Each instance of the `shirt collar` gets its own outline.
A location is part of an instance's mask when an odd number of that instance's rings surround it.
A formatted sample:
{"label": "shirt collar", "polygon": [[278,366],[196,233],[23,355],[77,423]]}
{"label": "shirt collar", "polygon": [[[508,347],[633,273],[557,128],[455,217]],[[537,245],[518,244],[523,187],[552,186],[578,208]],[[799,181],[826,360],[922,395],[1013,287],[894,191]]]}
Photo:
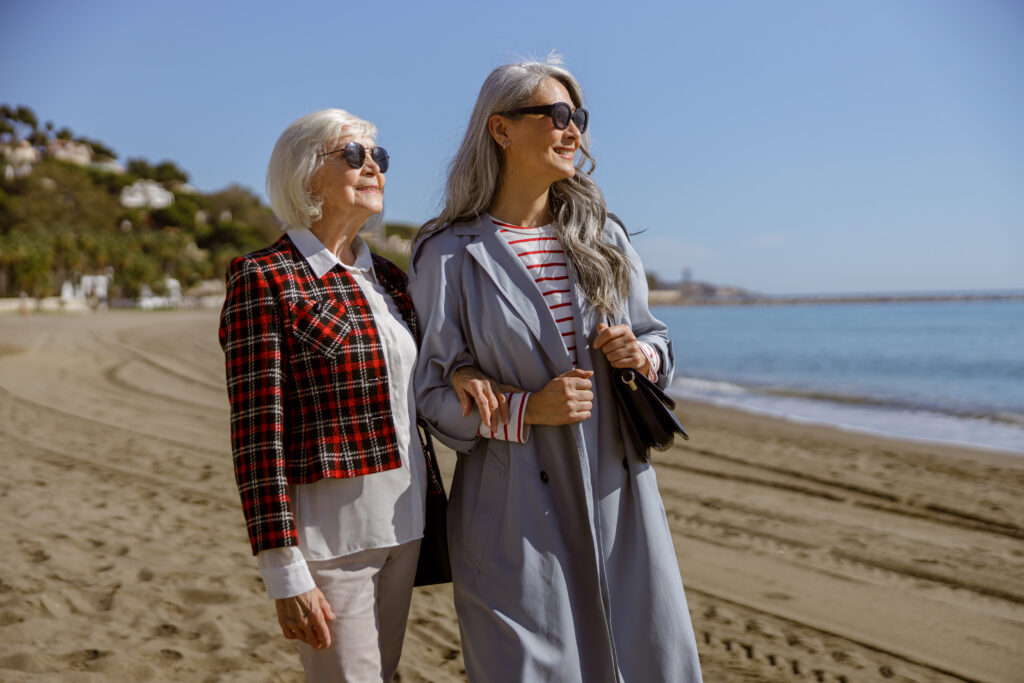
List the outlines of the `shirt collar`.
{"label": "shirt collar", "polygon": [[355,258],[354,264],[349,266],[341,262],[336,255],[324,246],[312,231],[305,229],[288,229],[287,234],[293,243],[307,262],[319,280],[329,271],[337,265],[354,272],[373,272],[373,266],[371,253],[367,244],[359,235],[355,236],[352,242],[352,248]]}

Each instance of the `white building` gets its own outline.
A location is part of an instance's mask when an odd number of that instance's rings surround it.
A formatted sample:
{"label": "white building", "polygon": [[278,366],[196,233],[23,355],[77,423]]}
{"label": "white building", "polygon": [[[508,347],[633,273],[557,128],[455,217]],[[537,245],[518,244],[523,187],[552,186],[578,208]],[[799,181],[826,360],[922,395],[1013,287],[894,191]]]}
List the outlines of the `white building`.
{"label": "white building", "polygon": [[145,207],[155,209],[165,208],[174,203],[174,195],[154,181],[142,179],[129,186],[124,187],[121,192],[120,203],[127,208],[140,208]]}
{"label": "white building", "polygon": [[93,153],[91,148],[87,145],[70,140],[56,139],[52,139],[47,144],[47,154],[52,158],[82,166],[89,165],[93,159]]}

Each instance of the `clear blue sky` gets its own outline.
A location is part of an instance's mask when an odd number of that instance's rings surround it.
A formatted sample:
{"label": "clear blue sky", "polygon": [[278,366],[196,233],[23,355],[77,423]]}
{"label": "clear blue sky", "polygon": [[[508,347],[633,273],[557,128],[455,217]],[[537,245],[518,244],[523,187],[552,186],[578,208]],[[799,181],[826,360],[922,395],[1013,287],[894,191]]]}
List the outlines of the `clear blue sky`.
{"label": "clear blue sky", "polygon": [[610,208],[643,234],[633,239],[648,269],[675,280],[688,265],[698,279],[774,293],[796,293],[1024,288],[1024,3],[1019,0],[727,0],[699,2],[330,2],[142,2],[5,0],[0,30],[0,102],[29,105],[44,119],[109,144],[124,158],[174,159],[203,191],[238,182],[262,193],[266,161],[278,134],[290,121],[317,108],[342,107],[375,122],[392,157],[386,200],[387,219],[418,223],[437,212],[446,165],[460,140],[479,86],[493,66],[557,49],[585,87],[597,174]]}

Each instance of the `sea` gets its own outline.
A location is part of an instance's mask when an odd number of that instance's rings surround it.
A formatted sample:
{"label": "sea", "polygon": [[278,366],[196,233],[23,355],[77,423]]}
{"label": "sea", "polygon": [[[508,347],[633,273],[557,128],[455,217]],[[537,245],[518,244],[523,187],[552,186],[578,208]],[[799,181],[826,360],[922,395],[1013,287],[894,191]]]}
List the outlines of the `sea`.
{"label": "sea", "polygon": [[957,444],[1024,455],[1024,299],[993,300],[668,307],[652,307],[652,312],[667,325],[674,344],[676,370],[670,393],[675,396],[798,421],[913,440]]}

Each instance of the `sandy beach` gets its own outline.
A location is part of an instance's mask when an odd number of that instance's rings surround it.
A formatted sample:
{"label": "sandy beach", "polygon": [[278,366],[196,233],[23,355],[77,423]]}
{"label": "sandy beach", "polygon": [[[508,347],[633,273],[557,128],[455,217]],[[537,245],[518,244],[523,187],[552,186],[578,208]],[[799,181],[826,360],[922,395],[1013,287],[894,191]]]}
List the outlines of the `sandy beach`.
{"label": "sandy beach", "polygon": [[[232,471],[216,311],[171,313],[114,312],[74,315],[0,316],[0,506],[5,532],[0,539],[0,681],[301,681],[295,645],[281,637],[247,542]],[[975,450],[884,439],[687,403],[679,408],[693,439],[654,457],[697,636],[706,682],[743,681],[973,681],[1013,683],[1024,676],[1024,458]],[[459,635],[449,587],[416,589],[400,674],[402,681],[464,681]],[[445,452],[441,463],[449,476],[455,456]]]}

